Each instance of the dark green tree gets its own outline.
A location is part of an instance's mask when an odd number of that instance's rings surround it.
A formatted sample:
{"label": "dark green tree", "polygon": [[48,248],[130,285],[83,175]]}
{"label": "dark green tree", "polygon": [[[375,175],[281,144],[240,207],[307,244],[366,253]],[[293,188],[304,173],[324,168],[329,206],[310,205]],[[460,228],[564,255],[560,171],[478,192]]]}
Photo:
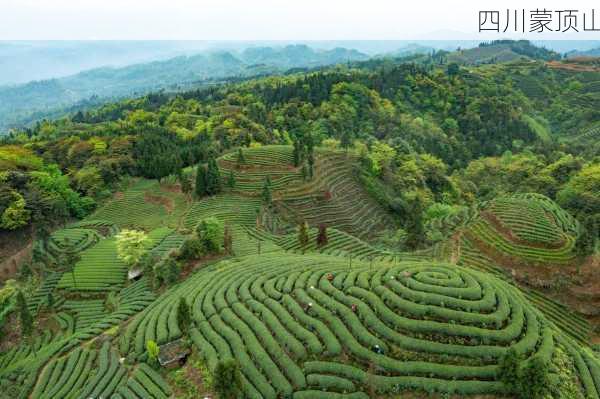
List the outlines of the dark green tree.
{"label": "dark green tree", "polygon": [[195,193],[198,198],[204,197],[207,193],[207,171],[205,165],[198,165],[196,174]]}
{"label": "dark green tree", "polygon": [[307,222],[303,221],[299,224],[298,231],[298,240],[300,245],[303,249],[307,246],[309,241],[308,231],[308,227]]}
{"label": "dark green tree", "polygon": [[231,189],[235,188],[236,184],[235,174],[234,174],[233,170],[230,170],[227,182],[227,186]]}
{"label": "dark green tree", "polygon": [[21,334],[23,338],[28,337],[32,335],[33,329],[33,318],[28,308],[26,299],[22,291],[18,291],[16,298],[16,303],[19,314],[21,326]]}
{"label": "dark green tree", "polygon": [[208,163],[208,167],[206,177],[206,193],[209,195],[213,195],[218,194],[221,190],[221,180],[219,168],[215,159],[211,157]]}
{"label": "dark green tree", "polygon": [[293,163],[296,168],[300,165],[302,158],[302,154],[301,145],[299,141],[295,139],[294,141],[293,139]]}
{"label": "dark green tree", "polygon": [[262,199],[264,203],[268,206],[272,204],[271,183],[269,176],[267,176],[264,181],[263,189],[262,194]]}
{"label": "dark green tree", "polygon": [[177,319],[178,325],[180,329],[183,333],[187,333],[192,322],[190,310],[189,306],[184,298],[180,296],[180,298],[177,310]]}
{"label": "dark green tree", "polygon": [[319,225],[319,230],[316,241],[317,246],[320,247],[326,246],[328,242],[327,227],[324,223]]}
{"label": "dark green tree", "polygon": [[239,363],[233,359],[227,359],[218,362],[215,368],[213,376],[213,387],[219,398],[220,399],[236,399],[240,397],[241,393],[241,373]]}
{"label": "dark green tree", "polygon": [[139,172],[142,176],[160,181],[165,177],[175,173],[182,167],[182,160],[180,154],[180,147],[174,135],[158,131],[140,135],[142,136],[136,141],[134,148],[134,157],[136,161]]}
{"label": "dark green tree", "polygon": [[238,168],[242,165],[246,163],[246,161],[243,150],[241,147],[238,150],[236,164]]}

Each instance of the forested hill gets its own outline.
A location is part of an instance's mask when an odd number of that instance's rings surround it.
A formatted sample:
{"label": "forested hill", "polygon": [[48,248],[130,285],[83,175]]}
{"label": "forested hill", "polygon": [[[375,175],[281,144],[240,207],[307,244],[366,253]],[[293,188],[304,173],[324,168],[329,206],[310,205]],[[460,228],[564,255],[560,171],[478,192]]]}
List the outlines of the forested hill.
{"label": "forested hill", "polygon": [[[60,211],[60,218],[86,214],[127,175],[160,178],[239,146],[287,144],[309,137],[313,145],[338,147],[356,150],[364,160],[366,183],[382,203],[404,220],[406,230],[422,223],[422,213],[432,206],[466,206],[509,192],[537,192],[551,197],[584,220],[599,213],[598,162],[599,72],[574,70],[569,64],[524,61],[476,66],[443,65],[443,59],[429,56],[426,64],[372,60],[353,68],[339,67],[317,72],[256,79],[171,95],[160,93],[113,103],[11,134],[0,149],[0,167],[5,173],[0,211],[6,213],[2,228],[12,229],[58,221],[54,212]],[[62,195],[48,194],[59,187],[39,184],[41,174],[46,179],[59,179]],[[411,246],[417,247],[425,242],[425,233],[421,229]]]}
{"label": "forested hill", "polygon": [[[182,56],[164,61],[137,64],[120,68],[97,68],[64,78],[36,81],[21,85],[0,87],[0,134],[10,127],[21,126],[46,118],[55,118],[74,109],[84,109],[123,97],[138,96],[156,90],[180,91],[233,78],[257,76],[284,72],[298,68],[302,69],[367,60],[369,56],[352,49],[340,48],[329,50],[317,50],[304,45],[290,45],[281,48],[267,47],[252,47],[240,52],[208,52],[190,56]],[[533,45],[527,41],[512,41],[501,40],[481,44],[477,47],[450,52],[419,46],[407,47],[395,52],[380,55],[375,58],[388,58],[403,57],[407,60],[423,63],[441,62],[445,63],[454,62],[465,65],[473,65],[529,59],[547,60],[561,58],[557,53]]]}
{"label": "forested hill", "polygon": [[98,103],[110,98],[139,95],[158,89],[175,90],[205,81],[216,80],[231,77],[251,76],[285,71],[292,68],[306,68],[354,61],[365,60],[368,56],[355,50],[340,48],[329,50],[316,50],[304,45],[291,45],[281,48],[263,47],[249,48],[240,53],[225,52],[208,52],[190,56],[182,56],[163,61],[138,64],[119,68],[100,68],[94,69],[63,78],[32,82],[24,85],[0,87],[0,132],[10,126],[21,124],[85,100]]}

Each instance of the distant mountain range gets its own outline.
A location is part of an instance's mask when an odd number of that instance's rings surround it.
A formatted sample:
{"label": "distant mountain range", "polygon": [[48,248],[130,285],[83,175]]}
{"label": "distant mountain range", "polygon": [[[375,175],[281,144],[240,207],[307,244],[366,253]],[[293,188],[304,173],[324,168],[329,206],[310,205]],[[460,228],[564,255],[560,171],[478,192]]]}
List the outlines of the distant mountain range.
{"label": "distant mountain range", "polygon": [[[539,47],[528,41],[495,40],[470,47],[455,46],[456,51],[442,51],[439,42],[405,42],[392,51],[386,46],[357,42],[356,47],[385,50],[380,53],[372,51],[368,54],[354,49],[329,45],[321,43],[326,48],[317,48],[303,44],[264,46],[241,46],[232,42],[225,50],[208,50],[210,43],[200,43],[159,42],[151,55],[149,42],[140,42],[138,49],[132,41],[125,44],[113,43],[106,44],[91,42],[90,46],[96,51],[88,49],[81,53],[77,51],[86,43],[62,44],[51,43],[47,46],[58,46],[59,50],[48,51],[40,50],[40,63],[53,66],[58,53],[77,55],[77,62],[80,67],[87,62],[93,63],[89,55],[94,53],[97,62],[107,62],[107,57],[114,53],[111,65],[118,65],[127,61],[154,57],[154,61],[124,66],[116,66],[95,68],[60,78],[34,81],[28,83],[9,86],[0,84],[0,135],[11,127],[22,126],[46,117],[56,117],[75,110],[100,104],[113,99],[140,95],[159,90],[176,91],[238,77],[247,77],[283,72],[299,68],[310,68],[385,57],[403,57],[418,54],[443,53],[447,62],[456,62],[462,64],[475,64],[495,62],[507,62],[523,58],[548,60],[560,58],[560,54],[543,47]],[[20,51],[28,46],[0,42],[0,72],[6,68],[6,46],[14,46],[9,52]],[[600,49],[576,53],[584,55],[600,55]],[[183,52],[187,54],[160,60],[155,58]],[[128,59],[125,55],[126,49],[132,50]],[[29,59],[27,54],[21,61]]]}
{"label": "distant mountain range", "polygon": [[37,81],[13,86],[0,86],[0,130],[25,122],[38,115],[60,108],[68,107],[78,102],[91,98],[107,99],[140,94],[162,89],[176,89],[178,85],[186,85],[212,79],[252,76],[261,74],[282,72],[294,68],[307,68],[356,61],[367,60],[369,56],[356,50],[341,48],[336,48],[329,50],[317,50],[305,45],[289,45],[281,48],[267,47],[252,47],[240,52],[217,51],[213,52],[205,52],[191,56],[180,56],[166,60],[137,64],[118,68],[112,67],[97,68],[61,78]]}

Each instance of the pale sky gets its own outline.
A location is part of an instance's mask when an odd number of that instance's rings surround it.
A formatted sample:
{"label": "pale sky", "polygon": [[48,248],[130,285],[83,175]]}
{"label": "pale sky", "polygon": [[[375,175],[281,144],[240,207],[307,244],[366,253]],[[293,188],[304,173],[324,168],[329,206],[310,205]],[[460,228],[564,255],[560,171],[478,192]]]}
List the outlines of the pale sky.
{"label": "pale sky", "polygon": [[[136,39],[257,40],[353,40],[468,39],[492,38],[478,33],[478,14],[480,10],[532,9],[543,7],[553,10],[566,9],[590,10],[596,6],[600,26],[600,4],[589,0],[546,0],[540,1],[490,0],[417,0],[211,0],[0,0],[0,40],[131,40]],[[555,34],[549,39],[600,39],[600,32],[586,36],[583,32],[576,35]],[[462,36],[448,31],[467,33]]]}

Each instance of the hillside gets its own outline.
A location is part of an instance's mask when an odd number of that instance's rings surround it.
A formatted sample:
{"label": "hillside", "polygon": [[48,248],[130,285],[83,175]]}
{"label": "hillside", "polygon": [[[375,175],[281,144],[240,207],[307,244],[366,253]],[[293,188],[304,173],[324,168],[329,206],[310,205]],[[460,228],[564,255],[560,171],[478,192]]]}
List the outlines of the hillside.
{"label": "hillside", "polygon": [[[179,397],[182,388],[175,384],[174,374],[148,367],[147,341],[163,345],[188,337],[193,355],[208,370],[214,370],[222,359],[233,358],[240,364],[242,396],[261,398],[288,396],[295,398],[365,398],[410,391],[460,395],[489,394],[501,396],[512,391],[501,379],[500,366],[509,350],[524,359],[550,365],[552,378],[562,380],[574,394],[595,397],[600,391],[600,361],[588,346],[589,324],[539,291],[519,288],[501,271],[502,267],[520,265],[521,270],[568,267],[572,259],[572,242],[579,229],[577,221],[544,196],[522,195],[483,203],[442,246],[450,248],[449,258],[443,261],[445,250],[408,253],[380,250],[367,243],[391,226],[391,215],[367,194],[354,172],[355,154],[318,148],[315,154],[315,173],[307,182],[293,163],[292,146],[269,146],[245,149],[241,161],[236,150],[217,160],[223,177],[235,175],[236,184],[217,195],[188,202],[175,182],[137,181],[85,219],[53,233],[49,241],[36,243],[50,270],[27,306],[46,328],[33,341],[7,347],[0,356],[0,384],[11,397]],[[127,266],[117,255],[115,234],[126,227],[148,231],[145,250],[164,261],[172,258],[171,251],[179,248],[199,222],[212,216],[226,223],[233,236],[232,251],[220,260],[213,257],[186,265],[186,277],[172,286],[156,290],[150,274],[135,282],[127,281]],[[300,217],[313,227],[326,223],[330,240],[323,247],[316,242],[317,230],[310,231],[308,245],[303,245],[294,231]],[[178,322],[177,306],[183,297],[190,304],[192,324],[186,333]],[[64,270],[56,260],[70,253],[80,254],[72,271]],[[271,181],[272,205],[261,200],[267,175]],[[53,298],[53,306],[46,305],[49,293]]]}
{"label": "hillside", "polygon": [[[0,140],[0,236],[9,238],[0,245],[0,259],[19,258],[0,265],[0,397],[21,398],[339,398],[450,398],[583,399],[600,397],[600,290],[597,279],[600,256],[600,147],[594,139],[597,111],[594,91],[600,72],[581,70],[528,43],[501,42],[480,47],[509,46],[531,58],[501,63],[449,63],[444,51],[397,60],[386,58],[316,70],[264,76],[173,93],[157,92],[113,102],[15,131]],[[247,55],[259,63],[263,48]]]}
{"label": "hillside", "polygon": [[369,57],[355,50],[339,48],[331,50],[316,50],[304,45],[290,45],[282,48],[260,47],[247,49],[240,53],[223,52],[207,52],[189,56],[180,56],[171,59],[138,64],[118,68],[112,67],[95,68],[73,75],[56,79],[36,81],[21,85],[0,87],[0,131],[35,119],[46,113],[66,108],[93,98],[96,103],[100,98],[105,101],[109,99],[141,94],[162,89],[175,90],[181,87],[196,86],[227,78],[281,72],[294,68],[306,68],[364,60]]}

